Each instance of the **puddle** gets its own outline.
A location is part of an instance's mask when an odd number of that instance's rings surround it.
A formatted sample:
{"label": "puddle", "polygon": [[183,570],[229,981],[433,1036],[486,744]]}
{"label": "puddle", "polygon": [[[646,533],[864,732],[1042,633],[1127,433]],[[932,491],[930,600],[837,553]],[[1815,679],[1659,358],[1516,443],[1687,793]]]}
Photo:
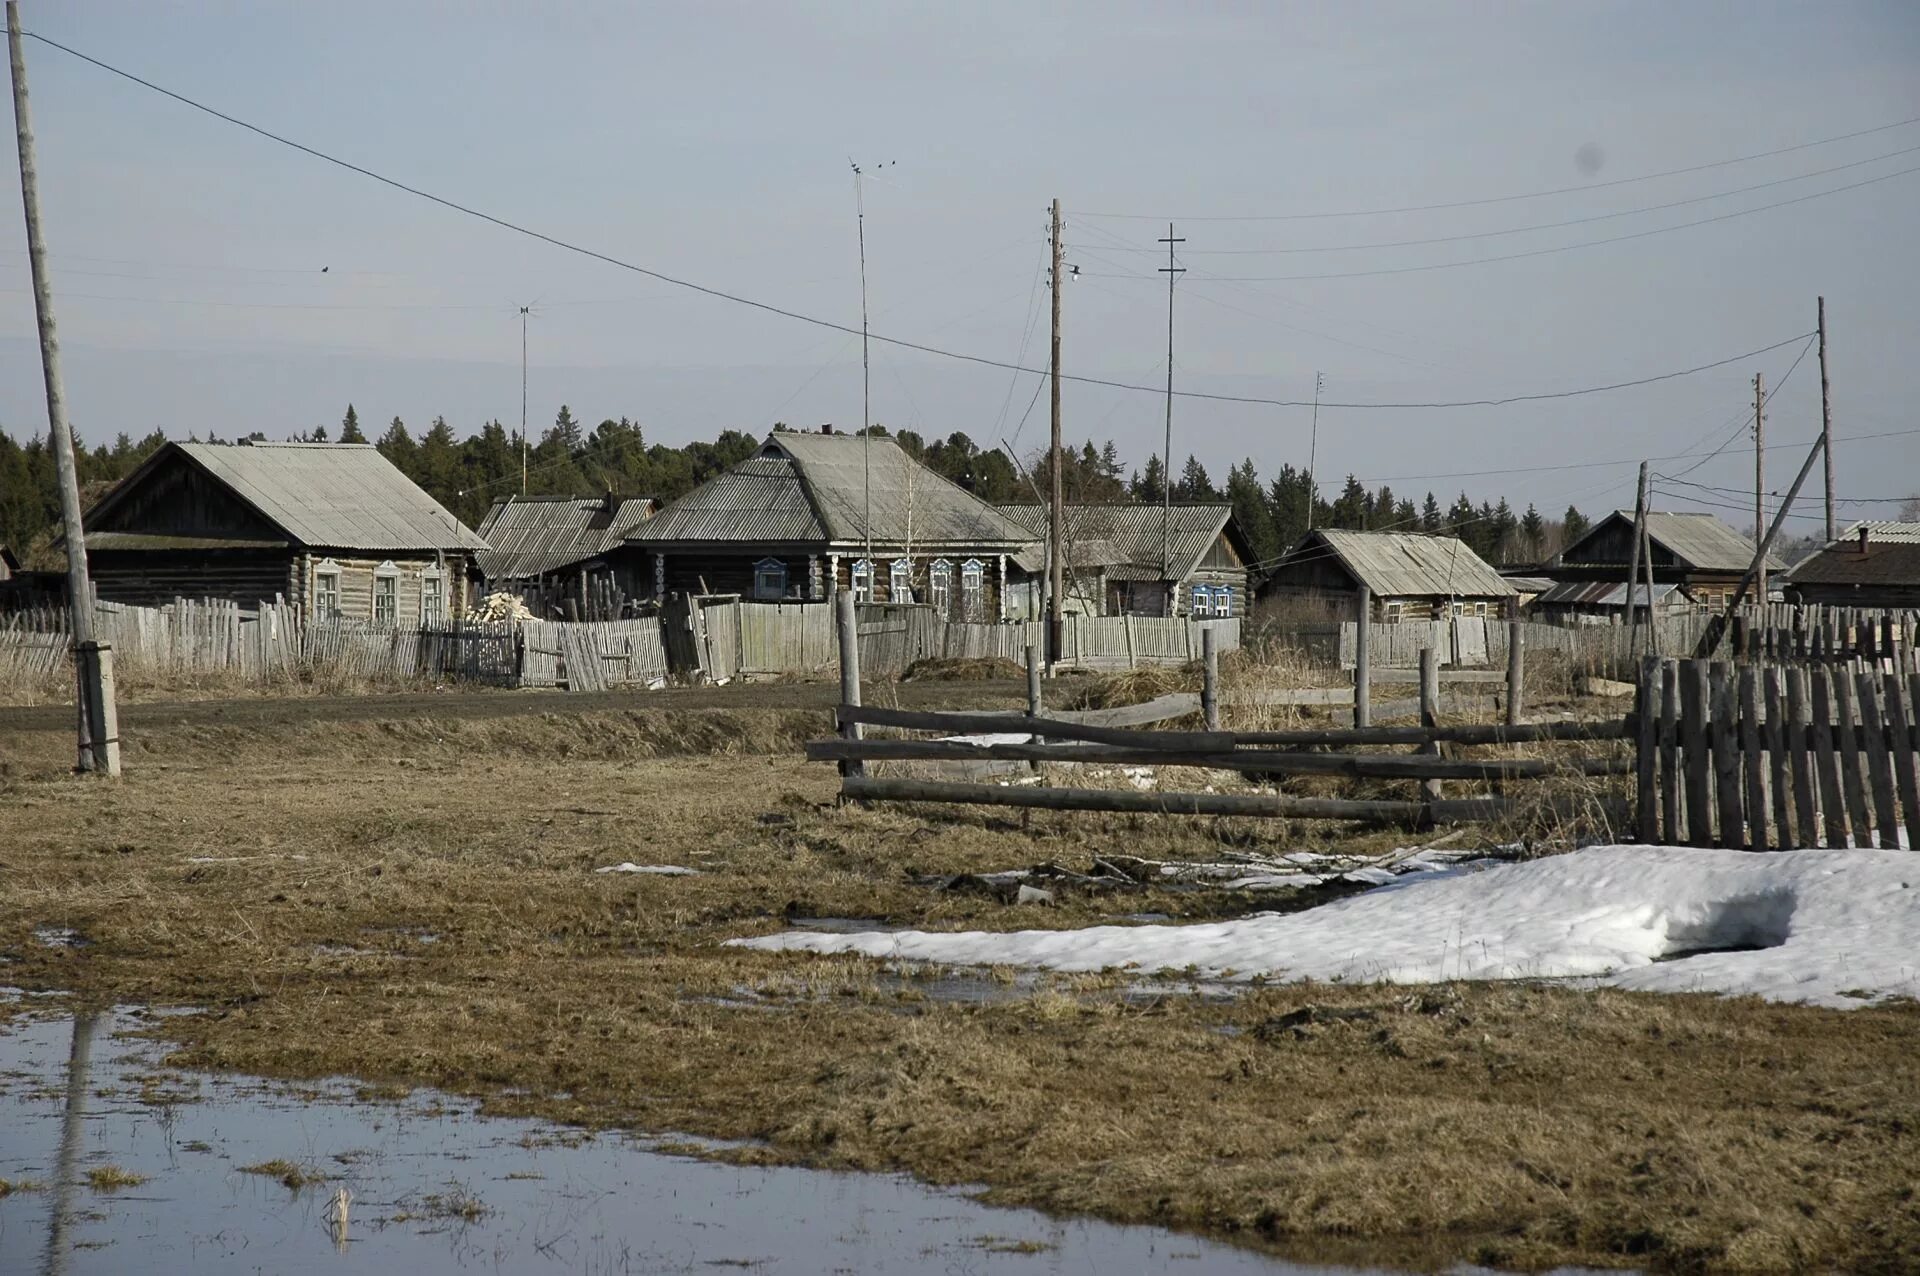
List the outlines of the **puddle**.
{"label": "puddle", "polygon": [[[222,1272],[326,1273],[677,1272],[740,1268],[765,1273],[1175,1271],[1200,1274],[1357,1271],[1303,1266],[1169,1232],[986,1207],[956,1192],[929,1189],[903,1177],[738,1167],[669,1155],[639,1140],[526,1120],[479,1117],[471,1101],[421,1090],[397,1100],[367,1102],[350,1079],[293,1087],[252,1078],[175,1072],[159,1066],[165,1047],[116,1035],[147,1021],[136,1012],[18,1021],[0,1039],[0,1176],[17,1187],[0,1198],[0,1273],[146,1273],[161,1276]],[[335,1201],[342,1188],[351,1194],[342,1230]]]}

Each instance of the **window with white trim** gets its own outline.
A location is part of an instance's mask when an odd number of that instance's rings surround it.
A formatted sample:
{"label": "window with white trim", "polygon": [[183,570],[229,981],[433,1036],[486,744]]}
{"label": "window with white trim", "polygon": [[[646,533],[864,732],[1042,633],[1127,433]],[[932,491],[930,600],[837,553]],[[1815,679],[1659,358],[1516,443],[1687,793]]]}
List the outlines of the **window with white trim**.
{"label": "window with white trim", "polygon": [[1399,622],[1402,617],[1402,603],[1398,601],[1390,601],[1384,604],[1383,614],[1384,620],[1388,622]]}
{"label": "window with white trim", "polygon": [[788,570],[785,563],[780,559],[769,557],[755,562],[753,580],[753,595],[756,599],[769,600],[779,600],[786,596],[788,581]]}
{"label": "window with white trim", "polygon": [[1214,616],[1221,618],[1227,618],[1232,616],[1233,612],[1231,587],[1225,586],[1215,586],[1213,590],[1213,598]]}
{"label": "window with white trim", "polygon": [[866,559],[858,559],[851,564],[850,573],[852,592],[857,603],[872,603],[874,585],[872,563]]}
{"label": "window with white trim", "polygon": [[961,604],[964,619],[977,620],[984,611],[984,563],[977,559],[969,559],[962,564],[961,577]]}
{"label": "window with white trim", "polygon": [[1207,585],[1194,585],[1192,589],[1192,597],[1191,612],[1194,617],[1208,617],[1212,615],[1211,591]]}
{"label": "window with white trim", "polygon": [[373,581],[372,618],[376,624],[393,625],[397,619],[398,571],[389,563],[377,569]]}
{"label": "window with white trim", "polygon": [[317,619],[336,619],[341,613],[340,582],[341,578],[339,566],[328,559],[315,568],[314,614]]}
{"label": "window with white trim", "polygon": [[1460,617],[1463,613],[1463,603],[1459,600],[1454,600],[1451,605],[1451,613],[1453,617]]}
{"label": "window with white trim", "polygon": [[951,610],[953,565],[950,560],[937,559],[930,565],[928,576],[930,601],[936,613],[943,617],[948,616]]}
{"label": "window with white trim", "polygon": [[421,613],[420,618],[422,626],[438,626],[444,622],[446,613],[446,576],[436,569],[429,569],[422,574],[421,585]]}
{"label": "window with white trim", "polygon": [[1487,603],[1483,601],[1479,601],[1474,604],[1474,613],[1476,617],[1484,618],[1487,614]]}
{"label": "window with white trim", "polygon": [[890,567],[889,582],[890,602],[912,602],[911,569],[910,559],[894,559]]}

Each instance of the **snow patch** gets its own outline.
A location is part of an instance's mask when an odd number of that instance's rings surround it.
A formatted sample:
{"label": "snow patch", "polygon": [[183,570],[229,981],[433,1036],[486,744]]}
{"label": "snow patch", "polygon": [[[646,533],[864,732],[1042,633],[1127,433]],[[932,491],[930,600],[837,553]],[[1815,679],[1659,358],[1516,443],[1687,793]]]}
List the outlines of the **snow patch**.
{"label": "snow patch", "polygon": [[642,865],[630,862],[624,862],[614,865],[600,867],[593,870],[596,874],[620,873],[671,876],[699,875],[700,870],[683,866],[671,865]]}
{"label": "snow patch", "polygon": [[1584,978],[1638,991],[1738,993],[1845,1008],[1890,995],[1920,998],[1920,860],[1896,851],[1812,850],[1766,854],[1671,847],[1599,847],[1530,862],[1489,866],[1448,864],[1439,856],[1417,857],[1426,871],[1409,872],[1367,893],[1309,910],[1205,924],[1104,926],[1065,931],[777,935],[733,942],[760,949],[860,953],[875,957],[986,966],[1007,964],[1070,971],[1118,969],[1190,971],[1193,977],[1243,980],[1255,977],[1408,983],[1464,979]]}

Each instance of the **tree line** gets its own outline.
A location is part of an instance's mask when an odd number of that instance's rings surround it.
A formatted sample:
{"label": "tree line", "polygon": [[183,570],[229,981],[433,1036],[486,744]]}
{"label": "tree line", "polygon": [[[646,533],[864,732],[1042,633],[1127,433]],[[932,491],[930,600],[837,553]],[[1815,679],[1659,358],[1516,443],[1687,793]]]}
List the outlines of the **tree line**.
{"label": "tree line", "polygon": [[[371,439],[351,404],[338,425],[294,433],[292,441],[373,443],[393,464],[469,526],[477,526],[494,500],[523,492],[529,495],[645,494],[669,502],[750,456],[761,443],[758,435],[728,428],[712,440],[673,446],[647,442],[642,425],[623,416],[586,429],[563,404],[551,425],[524,445],[497,419],[462,439],[443,416],[417,434],[396,416]],[[1543,561],[1586,530],[1589,520],[1572,506],[1553,519],[1529,505],[1519,511],[1505,498],[1475,504],[1464,492],[1444,507],[1434,492],[1398,493],[1385,484],[1373,491],[1350,475],[1332,498],[1319,491],[1305,471],[1288,463],[1264,480],[1250,457],[1231,467],[1221,484],[1190,454],[1171,486],[1172,500],[1230,503],[1258,563],[1273,561],[1312,527],[1455,534],[1490,562],[1509,564]],[[914,431],[873,427],[937,473],[992,504],[1040,501],[1050,490],[1051,470],[1045,449],[1019,460],[998,448],[982,448],[962,431],[931,440]],[[56,567],[44,554],[59,519],[58,489],[52,455],[44,435],[18,440],[0,429],[0,541],[25,560]],[[1167,475],[1158,455],[1131,469],[1123,464],[1115,443],[1064,448],[1061,481],[1069,503],[1160,502],[1167,494]],[[137,440],[122,432],[113,442],[75,453],[84,506],[90,505],[167,441],[158,429]]]}

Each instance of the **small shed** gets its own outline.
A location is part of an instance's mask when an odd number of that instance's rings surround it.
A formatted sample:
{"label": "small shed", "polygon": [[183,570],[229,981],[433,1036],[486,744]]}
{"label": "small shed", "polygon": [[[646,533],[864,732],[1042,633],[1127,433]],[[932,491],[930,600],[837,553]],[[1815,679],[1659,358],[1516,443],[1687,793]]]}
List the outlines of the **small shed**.
{"label": "small shed", "polygon": [[[1063,512],[1070,565],[1100,556],[1109,559],[1100,573],[1106,615],[1236,617],[1246,612],[1251,552],[1228,504],[1183,502],[1173,504],[1131,503],[1069,504]],[[1044,504],[1001,505],[1001,510],[1042,541],[1049,535],[1050,509]],[[1083,582],[1068,590],[1070,598],[1087,593]]]}
{"label": "small shed", "polygon": [[[1756,545],[1712,514],[1704,513],[1654,511],[1645,515],[1654,582],[1682,585],[1694,601],[1709,606],[1723,606],[1753,563]],[[1633,553],[1635,516],[1632,510],[1616,510],[1596,523],[1549,565],[1549,573],[1558,581],[1626,581]],[[1785,565],[1769,555],[1768,572],[1785,573]]]}
{"label": "small shed", "polygon": [[1283,557],[1259,588],[1262,601],[1318,604],[1339,615],[1351,615],[1356,588],[1364,584],[1371,593],[1373,619],[1384,621],[1441,619],[1453,616],[1500,616],[1519,591],[1458,538],[1396,532],[1318,529],[1310,532]]}
{"label": "small shed", "polygon": [[592,497],[557,496],[505,497],[492,503],[478,530],[489,547],[474,555],[475,574],[484,592],[506,592],[520,595],[537,615],[563,615],[571,602],[573,611],[590,619],[611,619],[621,614],[628,600],[651,595],[650,569],[643,553],[629,546],[626,539],[660,508],[652,496],[623,496],[611,493]]}
{"label": "small shed", "polygon": [[1852,525],[1847,532],[1803,560],[1790,571],[1784,588],[1789,597],[1797,602],[1863,607],[1920,607],[1920,522],[1864,521]]}
{"label": "small shed", "polygon": [[[1644,583],[1634,586],[1630,612],[1626,582],[1584,581],[1577,580],[1556,583],[1533,599],[1532,612],[1537,619],[1573,624],[1616,624],[1629,622],[1636,613],[1642,620],[1648,616],[1648,591]],[[1656,582],[1652,592],[1654,616],[1663,616],[1693,611],[1693,600],[1682,585]]]}
{"label": "small shed", "polygon": [[436,623],[465,609],[469,559],[487,544],[368,444],[247,442],[227,444],[169,442],[84,514],[91,578],[101,599],[155,606],[179,597],[230,600],[246,608],[281,596],[306,617],[338,616],[392,625]]}

